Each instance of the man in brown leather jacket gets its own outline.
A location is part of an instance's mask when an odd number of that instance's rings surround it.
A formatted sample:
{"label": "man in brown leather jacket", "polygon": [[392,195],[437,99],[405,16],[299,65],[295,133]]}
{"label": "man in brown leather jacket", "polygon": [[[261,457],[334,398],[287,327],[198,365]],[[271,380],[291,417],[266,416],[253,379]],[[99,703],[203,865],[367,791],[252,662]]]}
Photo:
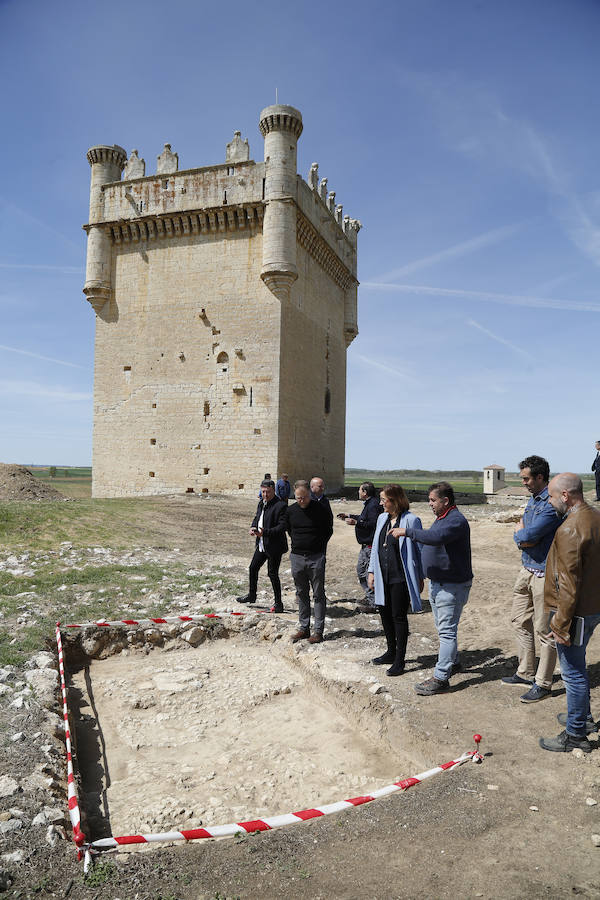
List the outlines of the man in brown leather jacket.
{"label": "man in brown leather jacket", "polygon": [[[564,519],[556,533],[546,561],[544,600],[549,617],[549,628],[556,642],[562,677],[567,696],[567,714],[558,715],[559,722],[567,727],[555,738],[540,738],[540,746],[544,749],[557,752],[568,752],[577,748],[588,754],[593,749],[586,735],[597,730],[590,713],[589,681],[586,666],[586,646],[595,628],[600,622],[600,513],[584,501],[581,478],[573,473],[563,473],[554,477],[548,487],[550,503]],[[583,632],[580,644],[575,638],[575,617],[583,617]]]}

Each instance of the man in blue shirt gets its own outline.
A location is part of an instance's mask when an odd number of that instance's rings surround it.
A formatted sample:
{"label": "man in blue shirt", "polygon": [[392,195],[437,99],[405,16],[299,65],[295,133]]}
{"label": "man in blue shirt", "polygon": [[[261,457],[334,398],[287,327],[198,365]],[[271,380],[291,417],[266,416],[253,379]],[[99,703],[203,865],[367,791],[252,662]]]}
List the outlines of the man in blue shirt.
{"label": "man in blue shirt", "polygon": [[287,504],[291,493],[291,486],[289,480],[288,474],[282,473],[281,477],[277,481],[275,490],[278,498]]}
{"label": "man in blue shirt", "polygon": [[[544,612],[544,582],[546,559],[556,531],[562,522],[549,500],[548,489],[550,470],[548,462],[542,457],[532,455],[521,461],[519,466],[522,482],[531,495],[521,520],[514,534],[514,540],[521,552],[522,566],[514,587],[511,620],[517,636],[519,664],[516,673],[501,680],[503,684],[531,688],[519,698],[525,703],[537,702],[550,696],[553,675],[556,663],[556,649],[554,640],[548,633],[547,616]],[[540,655],[537,672],[535,668],[535,632],[540,642]]]}
{"label": "man in blue shirt", "polygon": [[449,677],[461,669],[458,657],[457,633],[461,613],[468,599],[473,577],[471,562],[470,529],[469,523],[455,505],[453,487],[445,481],[429,486],[429,505],[436,518],[430,529],[411,527],[392,529],[391,534],[395,537],[407,537],[422,544],[421,558],[424,575],[430,579],[429,598],[440,645],[438,657],[433,676],[421,683],[415,685],[416,693],[426,696],[442,693],[449,689]]}

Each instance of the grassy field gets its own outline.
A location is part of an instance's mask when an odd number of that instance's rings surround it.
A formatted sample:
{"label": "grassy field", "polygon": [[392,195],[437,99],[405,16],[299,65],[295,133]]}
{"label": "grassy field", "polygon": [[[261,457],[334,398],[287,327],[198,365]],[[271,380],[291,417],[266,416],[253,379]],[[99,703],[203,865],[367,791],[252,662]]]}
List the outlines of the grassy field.
{"label": "grassy field", "polygon": [[70,541],[77,547],[106,545],[118,549],[127,549],[142,546],[147,542],[155,512],[153,498],[123,498],[119,499],[85,499],[72,503],[65,502],[9,501],[0,502],[0,545],[7,549],[21,548],[31,550],[55,549],[64,541]]}
{"label": "grassy field", "polygon": [[[444,480],[450,482],[457,492],[472,493],[483,493],[483,477],[481,472],[449,471],[450,472],[432,471],[427,472],[411,470],[375,471],[348,469],[345,474],[345,485],[359,485],[364,481],[372,481],[376,487],[381,487],[387,483],[400,483],[406,490],[426,490],[431,483]],[[506,485],[511,486],[518,486],[522,484],[518,473],[506,473]],[[586,473],[581,475],[585,492],[595,487],[594,477]]]}
{"label": "grassy field", "polygon": [[[366,480],[372,481],[378,488],[390,482],[400,483],[406,490],[426,490],[431,483],[442,480],[448,480],[459,493],[483,493],[483,477],[480,471],[463,470],[443,472],[439,471],[407,470],[372,471],[353,469],[347,469],[345,473],[345,485],[356,486]],[[91,486],[92,472],[91,467],[73,468],[56,467],[56,476],[50,476],[50,467],[30,467],[35,477],[51,485],[68,497],[79,499],[91,498]],[[585,491],[592,490],[595,486],[594,477],[587,473],[581,475]],[[506,485],[516,486],[521,484],[518,473],[506,473]]]}
{"label": "grassy field", "polygon": [[[71,468],[66,467],[28,467],[34,476],[44,482],[49,484],[64,495],[74,499],[91,498],[92,467]],[[51,468],[56,469],[56,473],[53,477],[50,473]]]}

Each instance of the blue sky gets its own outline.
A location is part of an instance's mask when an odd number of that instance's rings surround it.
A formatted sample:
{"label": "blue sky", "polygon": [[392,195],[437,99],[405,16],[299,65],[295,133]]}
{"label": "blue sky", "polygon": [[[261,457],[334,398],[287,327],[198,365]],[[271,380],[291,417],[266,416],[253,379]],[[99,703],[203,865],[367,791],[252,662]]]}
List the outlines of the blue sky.
{"label": "blue sky", "polygon": [[348,353],[347,466],[478,469],[494,461],[513,470],[525,454],[546,455],[554,470],[588,470],[600,432],[594,365],[600,328],[600,119],[598,112],[600,5],[596,0],[397,0],[393,2],[278,2],[213,4],[183,0],[95,4],[0,0],[0,72],[3,90],[0,207],[0,461],[84,465],[91,462],[94,314],[82,294],[89,184],[88,147],[100,142],[138,148],[150,174],[165,141],[170,141],[183,169],[220,162],[235,128],[249,138],[252,158],[263,158],[258,113],[276,97],[301,109],[305,128],[299,143],[299,169],[305,176],[314,160],[347,213],[364,223],[359,236],[359,334]]}

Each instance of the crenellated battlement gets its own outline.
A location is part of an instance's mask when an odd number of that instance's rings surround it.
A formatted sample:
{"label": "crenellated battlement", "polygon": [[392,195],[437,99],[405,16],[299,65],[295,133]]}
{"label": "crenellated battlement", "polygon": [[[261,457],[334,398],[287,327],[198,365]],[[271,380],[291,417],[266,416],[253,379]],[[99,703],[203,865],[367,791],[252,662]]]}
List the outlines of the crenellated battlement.
{"label": "crenellated battlement", "polygon": [[313,193],[316,200],[320,201],[323,208],[326,209],[355,248],[358,231],[363,227],[359,219],[354,219],[347,215],[343,217],[343,206],[336,203],[336,193],[328,190],[328,178],[322,178],[319,182],[319,164],[315,161],[310,168],[306,182]]}

